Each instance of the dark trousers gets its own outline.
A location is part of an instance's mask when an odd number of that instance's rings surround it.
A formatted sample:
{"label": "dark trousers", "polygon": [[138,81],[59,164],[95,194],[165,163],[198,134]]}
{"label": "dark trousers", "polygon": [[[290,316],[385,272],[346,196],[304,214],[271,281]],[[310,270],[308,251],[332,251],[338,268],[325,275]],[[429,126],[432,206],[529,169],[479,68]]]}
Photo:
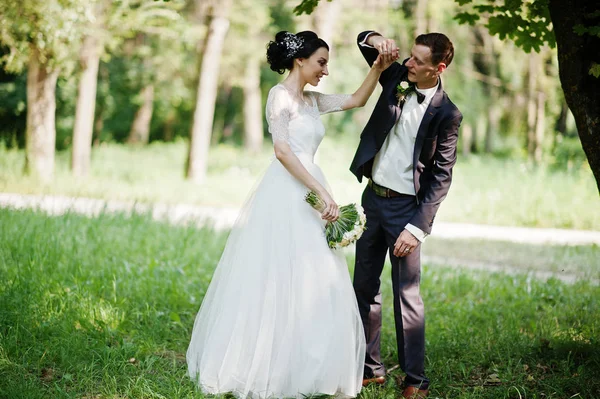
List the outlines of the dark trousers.
{"label": "dark trousers", "polygon": [[387,251],[390,257],[394,300],[394,313],[399,365],[406,374],[405,385],[420,386],[422,390],[428,388],[429,382],[424,372],[425,344],[425,330],[424,307],[420,294],[420,245],[408,256],[399,258],[393,255],[394,245],[398,237],[417,209],[416,197],[410,195],[388,198],[377,196],[373,190],[367,186],[362,197],[362,204],[367,217],[366,230],[356,244],[356,257],[353,283],[362,320],[364,326],[367,345],[364,374],[366,378],[385,375],[385,369],[381,359],[380,348],[381,326],[382,325],[380,279]]}

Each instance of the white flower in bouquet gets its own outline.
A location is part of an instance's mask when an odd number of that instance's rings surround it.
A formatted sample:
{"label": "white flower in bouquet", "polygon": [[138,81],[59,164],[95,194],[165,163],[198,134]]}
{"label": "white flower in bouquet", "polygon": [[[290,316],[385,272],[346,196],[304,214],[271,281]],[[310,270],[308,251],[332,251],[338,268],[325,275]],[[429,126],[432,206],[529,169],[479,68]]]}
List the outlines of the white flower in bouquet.
{"label": "white flower in bouquet", "polygon": [[[339,207],[339,218],[334,222],[327,222],[325,227],[326,237],[329,247],[335,249],[345,247],[353,243],[359,239],[366,228],[366,217],[363,208],[359,205],[353,204],[350,204]],[[325,208],[325,204],[321,198],[311,190],[305,197],[305,201],[315,209],[321,213]]]}

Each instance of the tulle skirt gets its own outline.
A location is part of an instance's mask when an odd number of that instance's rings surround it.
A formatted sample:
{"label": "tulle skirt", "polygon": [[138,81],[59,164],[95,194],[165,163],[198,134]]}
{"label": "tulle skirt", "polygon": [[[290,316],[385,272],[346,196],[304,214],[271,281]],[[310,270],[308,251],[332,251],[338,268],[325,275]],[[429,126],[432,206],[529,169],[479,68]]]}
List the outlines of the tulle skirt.
{"label": "tulle skirt", "polygon": [[[329,248],[324,237],[324,220],[304,200],[307,189],[275,159],[243,207],[232,231],[196,318],[187,355],[188,373],[204,393],[213,394],[231,392],[238,398],[300,398],[314,394],[327,394],[342,397],[355,397],[361,389],[365,349],[364,333],[345,258],[339,253]],[[309,157],[299,157],[309,172],[327,188],[327,183],[321,171]]]}

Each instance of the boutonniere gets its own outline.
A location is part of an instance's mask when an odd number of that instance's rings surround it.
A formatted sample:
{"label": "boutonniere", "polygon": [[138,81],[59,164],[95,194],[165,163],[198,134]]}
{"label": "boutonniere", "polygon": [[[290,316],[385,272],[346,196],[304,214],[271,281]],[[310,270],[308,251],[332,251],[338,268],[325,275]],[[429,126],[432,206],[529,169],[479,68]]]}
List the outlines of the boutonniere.
{"label": "boutonniere", "polygon": [[407,96],[414,91],[415,91],[414,85],[411,84],[407,81],[401,81],[397,86],[396,98],[398,99],[398,104],[396,105],[400,106],[403,105],[405,101]]}

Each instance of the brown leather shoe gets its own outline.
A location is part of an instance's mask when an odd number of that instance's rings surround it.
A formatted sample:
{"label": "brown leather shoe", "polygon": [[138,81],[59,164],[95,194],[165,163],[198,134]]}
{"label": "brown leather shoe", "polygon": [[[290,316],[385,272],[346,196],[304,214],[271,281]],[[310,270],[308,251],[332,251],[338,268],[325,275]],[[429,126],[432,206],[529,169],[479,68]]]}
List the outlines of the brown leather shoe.
{"label": "brown leather shoe", "polygon": [[427,389],[420,389],[417,387],[413,386],[409,386],[404,389],[404,390],[401,398],[406,399],[422,399],[427,397],[429,392]]}
{"label": "brown leather shoe", "polygon": [[385,379],[384,375],[379,377],[367,378],[363,379],[362,384],[363,387],[365,387],[370,384],[376,384],[381,385],[385,383]]}

